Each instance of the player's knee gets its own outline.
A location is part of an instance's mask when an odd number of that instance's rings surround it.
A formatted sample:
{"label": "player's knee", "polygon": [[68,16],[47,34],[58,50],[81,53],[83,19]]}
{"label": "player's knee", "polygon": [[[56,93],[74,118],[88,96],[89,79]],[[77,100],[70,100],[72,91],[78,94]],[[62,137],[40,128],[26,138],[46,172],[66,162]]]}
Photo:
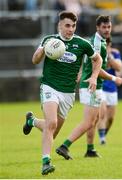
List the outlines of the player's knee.
{"label": "player's knee", "polygon": [[90,128],[94,128],[95,126],[95,122],[92,122],[90,126]]}
{"label": "player's knee", "polygon": [[90,129],[94,127],[94,122],[90,121],[89,121],[88,125],[88,129]]}
{"label": "player's knee", "polygon": [[55,130],[57,126],[57,121],[55,120],[50,120],[47,124],[47,128],[50,130]]}
{"label": "player's knee", "polygon": [[103,121],[105,117],[106,112],[104,115],[103,112],[100,116],[100,119]]}

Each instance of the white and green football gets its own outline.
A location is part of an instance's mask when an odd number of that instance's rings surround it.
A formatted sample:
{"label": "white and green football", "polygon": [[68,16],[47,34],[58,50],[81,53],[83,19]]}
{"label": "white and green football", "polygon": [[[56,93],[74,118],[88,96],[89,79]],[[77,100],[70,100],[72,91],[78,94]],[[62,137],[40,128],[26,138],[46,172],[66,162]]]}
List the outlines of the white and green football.
{"label": "white and green football", "polygon": [[47,55],[50,59],[55,60],[60,58],[64,55],[66,48],[64,42],[59,39],[53,38],[52,38],[49,40],[48,41],[45,46],[45,51],[46,57]]}

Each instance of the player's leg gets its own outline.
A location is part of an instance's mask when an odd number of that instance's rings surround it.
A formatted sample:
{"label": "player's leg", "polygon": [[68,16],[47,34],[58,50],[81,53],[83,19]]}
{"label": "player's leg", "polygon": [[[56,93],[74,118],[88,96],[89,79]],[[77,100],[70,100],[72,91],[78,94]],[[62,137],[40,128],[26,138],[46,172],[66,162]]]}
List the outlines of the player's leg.
{"label": "player's leg", "polygon": [[45,124],[44,119],[39,119],[34,116],[32,112],[28,112],[26,115],[26,121],[23,127],[23,133],[26,135],[28,135],[31,131],[33,127],[35,127],[42,131],[44,126],[44,122]]}
{"label": "player's leg", "polygon": [[39,119],[35,118],[34,123],[34,127],[35,127],[41,131],[43,131],[44,127],[45,121],[44,119]]}
{"label": "player's leg", "polygon": [[[68,149],[74,141],[76,141],[81,136],[88,130],[92,127],[94,126],[97,116],[99,112],[99,108],[101,101],[102,91],[100,90],[98,90],[94,93],[90,93],[87,88],[84,88],[80,89],[80,101],[83,105],[84,103],[84,114],[83,118],[84,120],[79,123],[77,127],[73,130],[68,139],[66,139],[62,145],[58,148],[57,147],[56,152],[60,155],[61,155],[66,159],[71,159],[71,157],[68,152]],[[64,153],[63,151],[64,148]]]}
{"label": "player's leg", "polygon": [[107,134],[111,127],[113,123],[115,115],[116,110],[116,106],[107,106],[107,116],[106,129],[107,129],[106,134]]}
{"label": "player's leg", "polygon": [[[53,141],[53,138],[55,138],[59,132],[69,111],[72,107],[75,99],[75,94],[73,93],[61,93],[61,92],[57,94],[57,91],[56,94],[58,97],[59,103],[57,107],[57,111],[55,112],[51,111],[53,110],[51,106],[51,110],[52,109],[48,115],[50,117],[46,118],[48,119],[52,116],[53,122],[56,117],[54,116],[56,112],[58,113],[56,121],[56,126],[52,132],[51,130],[51,134],[50,131],[50,127],[49,129],[48,127],[46,132],[44,127],[43,133],[45,137],[43,137],[44,142],[43,143],[43,148],[44,146],[43,153],[43,154],[47,153],[48,155],[51,150],[51,146],[52,142],[49,146],[49,143]],[[46,125],[46,120],[45,122],[45,127]],[[53,136],[52,137],[52,133],[53,131]],[[49,119],[48,122],[47,124],[49,123]],[[49,136],[46,135],[49,134]],[[46,138],[46,142],[45,140]]]}
{"label": "player's leg", "polygon": [[[41,121],[34,117],[32,112],[28,112],[26,116],[26,122],[23,128],[24,135],[25,134],[29,134],[31,130],[34,126],[41,130],[42,130],[42,145],[43,153],[42,160],[43,164],[42,169],[42,174],[44,175],[54,171],[55,170],[54,166],[50,164],[50,156],[51,148],[53,141],[53,135],[56,130],[57,124],[57,114],[58,104],[55,102],[47,102],[43,104],[43,109],[45,120],[46,121]],[[57,131],[56,135],[58,133],[58,129]]]}
{"label": "player's leg", "polygon": [[99,132],[100,140],[101,144],[104,144],[106,142],[106,138],[105,140],[106,135],[112,124],[114,119],[116,106],[118,102],[118,97],[117,92],[109,93],[111,92],[104,92],[105,98],[105,102],[104,109],[101,109],[100,114],[101,112],[101,116],[99,117],[101,117],[99,121],[98,132]]}
{"label": "player's leg", "polygon": [[56,129],[57,125],[57,116],[58,104],[55,102],[45,102],[43,105],[43,109],[45,122],[44,127],[42,134],[42,160],[43,164],[42,169],[42,174],[44,175],[55,170],[55,167],[54,166],[49,163],[51,163],[51,159],[50,156],[51,150],[53,143],[53,135]]}
{"label": "player's leg", "polygon": [[97,152],[94,147],[94,141],[96,129],[96,124],[98,120],[98,117],[95,116],[96,120],[94,126],[87,131],[87,150],[84,157],[100,157],[100,156]]}
{"label": "player's leg", "polygon": [[64,123],[64,118],[63,118],[58,115],[57,120],[57,126],[55,131],[53,135],[54,140],[55,139],[59,132]]}
{"label": "player's leg", "polygon": [[100,144],[105,144],[106,142],[106,133],[107,129],[106,129],[107,115],[107,106],[106,101],[103,101],[101,104],[99,112],[99,119],[97,127],[98,127],[98,131],[100,142]]}
{"label": "player's leg", "polygon": [[[35,117],[34,117],[32,112],[28,112],[27,115],[31,113],[31,116],[26,116],[28,117],[26,121],[26,123],[23,127],[23,131],[25,135],[28,135],[31,131],[33,126],[34,127],[35,127],[41,131],[43,131],[44,126],[45,122],[45,120],[43,119],[38,119]],[[56,137],[62,126],[64,122],[64,119],[62,117],[58,116],[57,120],[58,119],[57,127],[54,133],[54,139]]]}
{"label": "player's leg", "polygon": [[[43,85],[42,96],[40,97],[44,97],[41,100],[43,107],[44,117],[45,121],[40,121],[31,117],[31,121],[33,118],[33,122],[35,123],[31,123],[31,125],[35,124],[36,127],[42,130],[42,148],[43,153],[42,160],[43,164],[42,169],[42,174],[44,175],[54,171],[55,169],[53,165],[51,165],[50,158],[51,147],[53,142],[53,140],[57,135],[61,128],[64,122],[64,120],[67,114],[73,105],[75,98],[75,94],[73,93],[60,93],[46,85]],[[48,91],[48,95],[47,97],[47,93]]]}
{"label": "player's leg", "polygon": [[93,127],[95,122],[94,121],[94,117],[96,113],[96,109],[93,107],[86,105],[85,104],[84,110],[83,121],[81,121],[75,129],[74,128],[70,135],[64,142],[61,146],[56,149],[56,152],[60,155],[64,157],[64,158],[68,160],[68,159],[72,159],[71,155],[70,157],[68,150],[69,152],[68,148],[72,145],[71,144],[74,142],[79,138],[86,132],[89,131],[87,130]]}
{"label": "player's leg", "polygon": [[[34,116],[33,111],[32,113],[31,111],[27,113],[26,116],[26,121],[23,127],[23,133],[26,135],[28,135],[31,131],[33,127],[35,127],[40,130],[43,131],[44,125],[45,125],[45,121],[44,119],[40,119]],[[52,93],[53,89],[48,86],[44,85],[41,85],[40,89],[40,93],[41,101],[42,102],[44,101],[44,97],[46,97],[45,94],[47,93],[45,93],[48,89],[48,94],[50,91],[50,94],[54,94],[56,93]],[[60,123],[60,119],[58,122],[58,124],[56,132],[54,135],[54,137],[55,137],[59,130],[58,130],[60,127],[62,123],[63,125],[63,121],[62,118]],[[54,97],[51,95],[50,98],[52,98],[52,101],[56,101],[57,103],[56,96]],[[43,94],[44,92],[44,96]],[[59,119],[59,117],[57,118]]]}
{"label": "player's leg", "polygon": [[118,96],[117,92],[111,92],[113,93],[108,93],[107,100],[107,121],[106,125],[107,131],[108,132],[111,127],[112,123],[113,123],[116,109],[116,105],[118,104]]}
{"label": "player's leg", "polygon": [[88,130],[94,126],[95,120],[94,122],[95,118],[95,113],[96,115],[98,111],[99,110],[94,108],[94,107],[88,105],[84,105],[83,117],[83,121],[81,121],[81,123],[73,130],[68,139],[72,142],[74,142],[78,139]]}
{"label": "player's leg", "polygon": [[[63,93],[53,90],[53,101],[46,103],[44,103],[43,108],[44,115],[45,119],[45,123],[44,128],[42,133],[43,135],[43,141],[42,139],[43,147],[42,149],[43,153],[43,165],[42,174],[46,173],[45,172],[44,170],[45,164],[45,156],[49,156],[51,151],[51,147],[53,143],[53,139],[56,137],[60,130],[69,111],[73,105],[75,98],[75,94],[73,93]],[[51,165],[52,169],[54,166]],[[50,103],[49,105],[48,107],[48,103]]]}
{"label": "player's leg", "polygon": [[[43,119],[38,119],[36,116],[35,118],[32,112],[28,112],[27,115],[28,115],[27,118],[28,116],[27,121],[27,123],[23,126],[25,127],[25,125],[27,126],[25,130],[25,128],[23,129],[25,135],[29,134],[31,130],[29,131],[27,129],[29,125],[29,130],[31,128],[32,130],[32,127],[35,127],[41,131],[43,131],[44,126],[45,122],[45,120]],[[64,119],[58,115],[58,119],[57,117],[58,121],[56,131],[54,133],[54,139],[56,137],[62,126],[64,122]],[[30,114],[31,113],[31,116],[29,115],[28,114]],[[27,130],[28,132],[26,132]]]}

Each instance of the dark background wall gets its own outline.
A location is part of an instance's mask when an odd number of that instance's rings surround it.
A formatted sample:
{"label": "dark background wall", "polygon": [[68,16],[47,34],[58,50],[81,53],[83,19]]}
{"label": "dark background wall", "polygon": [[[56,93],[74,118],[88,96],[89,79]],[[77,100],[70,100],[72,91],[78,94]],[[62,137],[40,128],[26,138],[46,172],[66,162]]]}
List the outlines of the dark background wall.
{"label": "dark background wall", "polygon": [[[42,69],[42,65],[36,65],[38,66],[33,65],[31,61],[33,53],[39,44],[42,37],[47,34],[55,33],[56,31],[57,18],[57,13],[54,9],[50,10],[44,2],[44,7],[40,9],[36,9],[36,11],[25,11],[24,6],[21,4],[19,11],[15,8],[16,9],[10,9],[6,11],[0,11],[0,102],[11,101],[24,101],[39,100],[39,77],[41,73]],[[96,17],[103,12],[95,9],[92,12],[88,11],[81,14],[80,19],[78,23],[77,32],[80,36],[87,38],[93,34],[96,29],[95,25]],[[113,31],[112,33],[113,41],[113,46],[119,48],[122,55],[122,31],[117,32]],[[113,26],[118,25],[118,21],[115,20],[118,15],[118,11],[112,15],[113,21]],[[122,85],[118,89],[119,94],[119,98],[122,99]],[[111,14],[112,12],[105,11],[105,13]],[[78,89],[76,96],[78,100]],[[122,24],[121,20],[119,23]]]}

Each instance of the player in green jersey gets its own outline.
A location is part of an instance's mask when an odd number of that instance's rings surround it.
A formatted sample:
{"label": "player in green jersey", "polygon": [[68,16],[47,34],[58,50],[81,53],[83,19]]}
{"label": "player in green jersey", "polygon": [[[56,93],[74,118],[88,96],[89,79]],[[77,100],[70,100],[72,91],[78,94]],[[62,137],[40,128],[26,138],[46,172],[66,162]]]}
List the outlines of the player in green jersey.
{"label": "player in green jersey", "polygon": [[[69,111],[72,107],[75,99],[75,90],[77,82],[76,83],[78,73],[81,66],[83,56],[86,54],[91,60],[95,67],[92,72],[87,82],[91,91],[95,91],[97,78],[102,64],[102,59],[100,55],[96,53],[90,43],[86,40],[74,34],[75,30],[76,30],[77,18],[75,14],[71,12],[64,11],[60,13],[59,18],[58,29],[59,33],[51,36],[47,36],[42,40],[41,44],[34,54],[32,60],[33,63],[36,64],[40,63],[44,58],[43,75],[40,81],[41,82],[40,89],[40,94],[41,100],[44,116],[45,121],[39,120],[33,116],[33,112],[28,112],[26,116],[26,122],[23,127],[23,131],[25,135],[29,134],[32,128],[35,127],[42,130],[42,175],[45,175],[55,170],[55,167],[51,164],[51,160],[50,156],[53,142],[53,140],[56,136],[61,128],[67,115]],[[48,58],[45,54],[44,48],[46,43],[48,39],[52,38],[52,37],[60,39],[65,43],[66,47],[66,51],[62,58],[56,60],[52,60]]]}
{"label": "player in green jersey", "polygon": [[95,151],[93,141],[94,140],[95,126],[98,119],[97,117],[99,113],[99,108],[102,98],[102,78],[112,80],[112,79],[116,81],[116,83],[120,84],[122,83],[122,79],[111,75],[102,70],[106,68],[107,56],[106,47],[106,43],[105,39],[110,36],[111,30],[111,20],[109,16],[99,16],[96,21],[97,32],[92,37],[90,40],[91,43],[94,47],[95,51],[99,53],[101,56],[103,60],[102,68],[99,75],[102,77],[98,77],[97,82],[97,86],[96,91],[92,92],[91,93],[88,89],[88,84],[85,80],[89,78],[90,77],[92,72],[92,67],[94,70],[94,66],[91,62],[90,58],[86,56],[84,59],[82,67],[82,74],[80,84],[80,88],[79,92],[80,98],[80,102],[84,104],[84,113],[83,119],[71,133],[61,146],[56,149],[56,152],[67,160],[72,158],[69,154],[69,148],[73,142],[74,142],[79,138],[86,132],[87,132],[87,143],[88,143],[87,147],[87,151],[85,155],[85,157],[99,157],[98,153]]}

